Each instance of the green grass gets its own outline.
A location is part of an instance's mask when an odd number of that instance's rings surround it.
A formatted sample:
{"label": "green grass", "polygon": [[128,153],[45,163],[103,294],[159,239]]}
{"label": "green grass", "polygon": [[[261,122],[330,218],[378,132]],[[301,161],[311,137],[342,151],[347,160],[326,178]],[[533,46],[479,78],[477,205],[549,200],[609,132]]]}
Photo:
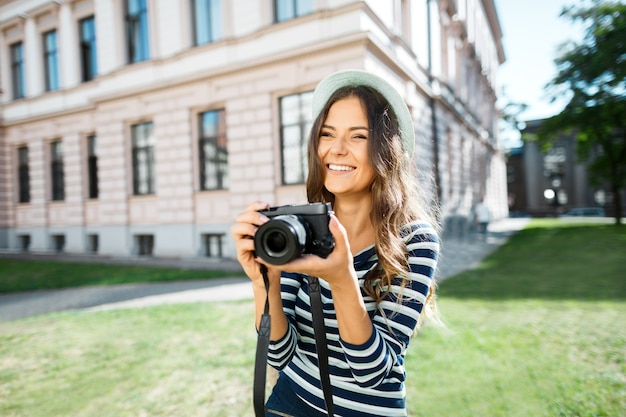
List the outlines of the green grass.
{"label": "green grass", "polygon": [[0,259],[0,294],[14,292],[87,286],[94,285],[109,285],[130,283],[176,281],[204,279],[231,276],[243,276],[242,272],[232,272],[208,270],[197,270],[127,265],[91,264],[87,263],[44,261],[33,261],[10,259]]}
{"label": "green grass", "polygon": [[96,416],[100,417],[145,416],[247,416],[251,407],[251,383],[256,339],[253,324],[253,305],[249,301],[240,303],[175,305],[133,310],[119,310],[95,313],[70,312],[0,324],[0,416],[7,417]]}
{"label": "green grass", "polygon": [[448,326],[448,332],[426,327],[413,343],[407,362],[410,415],[467,417],[482,416],[515,417],[529,416],[538,417],[614,417],[626,415],[626,365],[624,357],[626,350],[625,320],[626,307],[623,303],[528,300],[505,301],[462,300],[445,298],[440,301]]}
{"label": "green grass", "polygon": [[536,219],[475,268],[443,283],[441,287],[441,296],[467,299],[500,300],[530,299],[600,301],[605,300],[626,301],[626,228],[608,224],[577,222],[566,222],[555,219]]}
{"label": "green grass", "polygon": [[[535,221],[477,268],[440,283],[439,299],[446,330],[427,324],[412,342],[406,359],[409,415],[424,417],[530,417],[613,417],[626,415],[626,300],[624,296],[626,231],[609,225],[579,225]],[[67,312],[11,322],[0,322],[0,413],[3,417],[108,416],[252,416],[251,394],[255,343],[252,301],[161,306],[143,309],[100,312]],[[552,258],[569,260],[562,266]]]}

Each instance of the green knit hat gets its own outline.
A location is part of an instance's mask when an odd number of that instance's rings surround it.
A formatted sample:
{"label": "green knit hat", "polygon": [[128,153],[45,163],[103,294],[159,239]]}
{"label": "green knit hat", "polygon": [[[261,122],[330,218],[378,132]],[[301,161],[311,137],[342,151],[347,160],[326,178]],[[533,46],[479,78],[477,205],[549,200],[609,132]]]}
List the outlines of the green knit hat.
{"label": "green knit hat", "polygon": [[410,159],[413,153],[415,142],[415,134],[411,115],[407,106],[404,100],[393,86],[383,79],[369,72],[361,70],[342,70],[331,74],[322,79],[315,89],[312,100],[313,120],[317,118],[332,95],[338,88],[349,86],[367,86],[379,92],[388,102],[393,111],[397,117],[404,149],[407,156]]}

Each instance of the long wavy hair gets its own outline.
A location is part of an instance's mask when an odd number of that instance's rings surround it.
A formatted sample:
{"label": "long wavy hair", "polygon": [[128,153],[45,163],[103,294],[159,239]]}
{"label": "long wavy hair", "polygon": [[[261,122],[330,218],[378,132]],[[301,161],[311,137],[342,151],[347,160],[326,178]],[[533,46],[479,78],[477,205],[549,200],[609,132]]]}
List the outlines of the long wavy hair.
{"label": "long wavy hair", "polygon": [[[406,247],[402,237],[408,232],[401,227],[418,220],[427,222],[439,231],[439,218],[436,204],[429,203],[424,190],[417,185],[416,177],[411,168],[411,160],[405,154],[396,115],[384,97],[374,89],[364,86],[348,86],[336,90],[324,107],[313,124],[310,135],[308,149],[308,160],[309,172],[306,185],[308,201],[313,202],[329,202],[334,204],[335,196],[324,187],[325,168],[317,152],[322,127],[331,106],[337,101],[351,97],[358,97],[366,110],[370,131],[368,146],[368,159],[375,173],[370,189],[373,203],[370,218],[375,231],[375,246],[378,259],[378,267],[367,276],[363,286],[365,293],[373,298],[378,305],[386,296],[393,280],[401,277],[402,289],[406,286],[408,278],[408,263]],[[437,312],[434,295],[435,288],[434,281],[425,304],[426,315],[436,318]]]}

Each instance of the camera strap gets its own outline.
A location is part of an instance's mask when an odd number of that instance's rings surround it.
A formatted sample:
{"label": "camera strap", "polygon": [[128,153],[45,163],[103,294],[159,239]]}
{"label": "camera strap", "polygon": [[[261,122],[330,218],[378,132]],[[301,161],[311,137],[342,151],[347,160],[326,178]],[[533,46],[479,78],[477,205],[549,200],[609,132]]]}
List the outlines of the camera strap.
{"label": "camera strap", "polygon": [[253,404],[256,417],[265,417],[265,393],[268,352],[271,328],[271,321],[269,313],[269,284],[268,271],[266,266],[261,263],[260,268],[263,278],[266,291],[266,297],[264,311],[261,317],[258,333],[254,373],[253,400]]}
{"label": "camera strap", "polygon": [[324,396],[328,416],[334,416],[333,406],[332,389],[330,380],[329,371],[328,353],[326,333],[324,321],[323,309],[321,297],[321,288],[317,277],[308,276],[308,279],[310,300],[316,350],[318,358],[318,365],[320,373],[320,378]]}
{"label": "camera strap", "polygon": [[[329,373],[328,351],[321,296],[321,290],[318,278],[309,276],[308,279],[312,318],[321,383],[328,416],[334,416],[332,390]],[[269,280],[267,267],[261,263],[260,270],[263,276],[266,292],[266,299],[263,313],[260,321],[258,333],[254,373],[253,402],[256,417],[265,417],[265,394],[267,363],[271,326],[269,311]]]}

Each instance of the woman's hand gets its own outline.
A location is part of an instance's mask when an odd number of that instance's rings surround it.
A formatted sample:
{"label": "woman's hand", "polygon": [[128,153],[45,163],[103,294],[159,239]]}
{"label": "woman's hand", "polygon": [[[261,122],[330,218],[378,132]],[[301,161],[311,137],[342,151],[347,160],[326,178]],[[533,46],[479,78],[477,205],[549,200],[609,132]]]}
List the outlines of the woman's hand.
{"label": "woman's hand", "polygon": [[255,304],[256,324],[258,330],[261,317],[265,312],[266,299],[269,297],[271,328],[270,340],[275,341],[280,339],[286,334],[288,327],[287,319],[283,310],[280,289],[280,270],[272,265],[268,265],[269,293],[266,289],[262,274],[260,270],[260,263],[254,252],[254,236],[261,225],[270,219],[257,211],[269,208],[268,203],[256,202],[246,208],[244,212],[240,213],[231,227],[231,234],[235,241],[237,258],[247,276],[252,280]]}
{"label": "woman's hand", "polygon": [[353,282],[356,278],[356,273],[354,269],[352,256],[346,231],[334,214],[330,214],[329,229],[335,241],[335,247],[328,257],[325,259],[315,255],[309,254],[304,255],[280,266],[280,269],[287,272],[296,272],[318,277],[322,278],[332,286]]}
{"label": "woman's hand", "polygon": [[[257,211],[269,208],[269,204],[261,202],[255,202],[250,205],[241,213],[237,217],[234,224],[231,227],[231,234],[234,239],[236,247],[237,258],[247,276],[256,284],[263,285],[263,279],[260,270],[260,264],[255,256],[254,249],[254,236],[261,225],[267,222],[270,219]],[[273,266],[268,265],[268,269]]]}
{"label": "woman's hand", "polygon": [[341,339],[352,344],[363,344],[372,336],[373,326],[365,306],[361,293],[346,230],[333,213],[330,218],[329,229],[335,240],[335,247],[329,256],[325,259],[315,255],[305,255],[281,266],[283,271],[298,272],[324,279],[329,285],[331,289],[334,307]]}

